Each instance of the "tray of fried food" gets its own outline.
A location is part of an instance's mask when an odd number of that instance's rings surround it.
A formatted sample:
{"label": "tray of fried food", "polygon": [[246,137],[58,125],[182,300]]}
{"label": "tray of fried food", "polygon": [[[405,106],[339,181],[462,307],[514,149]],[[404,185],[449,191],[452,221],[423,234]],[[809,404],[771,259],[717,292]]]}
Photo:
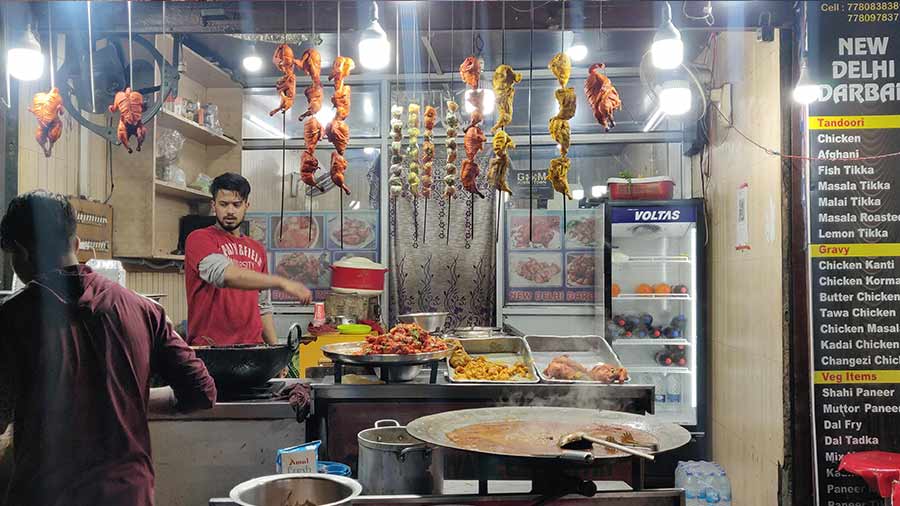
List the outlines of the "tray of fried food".
{"label": "tray of fried food", "polygon": [[447,360],[448,377],[452,383],[536,383],[540,381],[534,371],[534,364],[530,350],[522,337],[492,337],[490,338],[472,338],[457,341],[452,354]]}
{"label": "tray of fried food", "polygon": [[530,349],[535,366],[542,381],[550,383],[622,384],[630,381],[627,369],[623,367],[619,358],[602,336],[534,336],[524,337]]}

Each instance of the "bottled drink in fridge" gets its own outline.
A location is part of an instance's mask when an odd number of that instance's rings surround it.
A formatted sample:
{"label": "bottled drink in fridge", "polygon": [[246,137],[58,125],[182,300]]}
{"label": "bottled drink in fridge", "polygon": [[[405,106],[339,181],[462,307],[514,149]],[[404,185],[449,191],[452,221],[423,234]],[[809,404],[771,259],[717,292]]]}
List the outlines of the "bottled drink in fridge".
{"label": "bottled drink in fridge", "polygon": [[667,410],[666,395],[666,388],[665,375],[661,374],[653,374],[653,382],[655,389],[655,406],[657,411],[659,412]]}
{"label": "bottled drink in fridge", "polygon": [[652,326],[653,322],[653,316],[648,313],[644,313],[640,315],[640,321],[641,325],[645,328],[649,328]]}
{"label": "bottled drink in fridge", "polygon": [[675,410],[680,409],[682,398],[682,384],[681,377],[677,374],[668,374],[666,381],[666,403],[668,407]]}
{"label": "bottled drink in fridge", "polygon": [[660,350],[655,355],[655,359],[656,363],[662,366],[671,366],[674,362],[669,352],[665,350]]}

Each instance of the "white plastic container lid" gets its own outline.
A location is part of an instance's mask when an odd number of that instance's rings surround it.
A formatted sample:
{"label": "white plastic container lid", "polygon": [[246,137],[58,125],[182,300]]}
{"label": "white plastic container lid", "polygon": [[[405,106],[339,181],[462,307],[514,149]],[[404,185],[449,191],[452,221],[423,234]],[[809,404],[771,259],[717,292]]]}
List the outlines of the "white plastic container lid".
{"label": "white plastic container lid", "polygon": [[346,257],[334,263],[334,267],[351,268],[377,270],[387,270],[385,266],[364,257]]}
{"label": "white plastic container lid", "polygon": [[672,178],[668,176],[655,176],[653,177],[633,178],[629,179],[623,178],[610,178],[607,180],[607,184],[632,184],[649,183],[670,182],[674,183]]}

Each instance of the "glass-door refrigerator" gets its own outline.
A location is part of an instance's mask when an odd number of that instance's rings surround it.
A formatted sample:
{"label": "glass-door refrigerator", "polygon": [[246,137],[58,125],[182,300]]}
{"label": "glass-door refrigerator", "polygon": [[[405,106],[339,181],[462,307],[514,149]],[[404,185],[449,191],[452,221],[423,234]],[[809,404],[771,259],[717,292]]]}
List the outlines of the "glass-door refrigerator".
{"label": "glass-door refrigerator", "polygon": [[708,458],[707,425],[708,421],[707,344],[705,321],[705,256],[706,232],[702,199],[660,201],[610,201],[606,207],[605,287],[606,291],[606,337],[629,372],[632,384],[650,384],[655,386],[655,413],[664,420],[682,425],[695,436],[692,444],[675,453],[668,463],[662,462],[647,470],[671,477],[668,468],[679,460]]}

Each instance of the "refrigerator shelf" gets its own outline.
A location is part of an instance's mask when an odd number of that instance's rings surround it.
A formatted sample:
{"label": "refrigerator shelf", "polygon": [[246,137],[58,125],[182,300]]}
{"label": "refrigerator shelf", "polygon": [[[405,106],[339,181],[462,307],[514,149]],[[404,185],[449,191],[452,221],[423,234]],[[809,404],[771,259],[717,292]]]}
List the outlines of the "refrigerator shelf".
{"label": "refrigerator shelf", "polygon": [[686,256],[631,256],[626,259],[618,260],[613,258],[612,263],[615,265],[627,265],[632,264],[637,265],[678,263],[683,264],[688,264],[692,263],[691,258]]}
{"label": "refrigerator shelf", "polygon": [[658,373],[681,374],[693,374],[692,369],[688,367],[658,366],[632,366],[630,367],[626,366],[626,367],[630,373]]}
{"label": "refrigerator shelf", "polygon": [[624,293],[611,298],[612,302],[619,300],[671,300],[688,301],[692,300],[692,296],[689,294],[640,294]]}
{"label": "refrigerator shelf", "polygon": [[653,338],[643,339],[621,338],[612,342],[612,346],[639,345],[655,345],[659,346],[670,345],[682,345],[687,346],[691,345],[691,341],[686,339],[659,339]]}

